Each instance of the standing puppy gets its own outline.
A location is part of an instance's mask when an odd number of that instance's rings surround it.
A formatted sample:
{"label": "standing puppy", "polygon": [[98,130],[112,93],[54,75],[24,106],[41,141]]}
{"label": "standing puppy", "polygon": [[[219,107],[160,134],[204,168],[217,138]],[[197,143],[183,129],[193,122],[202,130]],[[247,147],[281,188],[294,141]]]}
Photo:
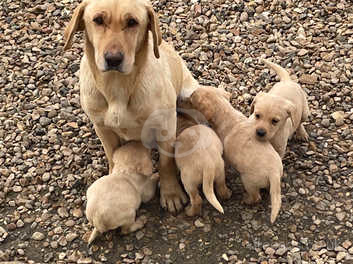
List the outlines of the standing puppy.
{"label": "standing puppy", "polygon": [[142,202],[146,202],[153,198],[156,188],[156,183],[158,179],[154,174],[152,177],[152,163],[149,152],[140,142],[131,142],[121,147],[115,151],[113,156],[114,166],[111,174],[100,178],[91,185],[87,191],[87,199],[86,214],[87,218],[94,228],[88,242],[89,244],[101,233],[121,227],[121,233],[126,234],[135,231],[143,227],[146,221],[144,217],[140,217],[136,219],[136,211]]}
{"label": "standing puppy", "polygon": [[190,94],[198,85],[183,61],[173,48],[162,40],[162,36],[159,26],[158,16],[154,11],[149,0],[84,0],[75,10],[73,16],[66,29],[64,50],[70,49],[75,31],[84,31],[85,42],[84,55],[81,60],[80,71],[80,96],[82,108],[93,123],[95,130],[103,145],[109,164],[109,173],[113,167],[113,153],[124,141],[135,140],[146,143],[156,142],[160,155],[161,205],[172,213],[182,209],[182,203],[186,201],[186,197],[177,181],[173,147],[176,136],[176,103],[178,95]]}
{"label": "standing puppy", "polygon": [[[202,200],[199,194],[198,186],[202,184],[203,192],[208,201],[220,212],[224,213],[223,209],[216,197],[214,193],[214,181],[216,184],[216,190],[220,199],[229,199],[231,195],[231,191],[227,187],[225,183],[225,179],[224,162],[222,157],[223,151],[223,146],[220,140],[214,131],[210,128],[204,125],[199,124],[190,126],[191,121],[181,116],[178,119],[178,135],[175,148],[175,158],[178,169],[179,168],[183,185],[190,198],[190,206],[185,210],[188,216],[201,215]],[[184,129],[180,133],[179,128]]]}
{"label": "standing puppy", "polygon": [[244,202],[248,204],[256,203],[261,200],[260,189],[270,187],[271,203],[271,224],[275,221],[281,206],[281,179],[283,172],[283,168],[281,159],[270,143],[266,141],[258,141],[255,136],[255,125],[253,121],[247,118],[241,113],[235,110],[230,103],[220,95],[227,92],[211,87],[200,87],[192,93],[190,98],[191,102],[196,109],[200,111],[211,124],[223,143],[225,159],[240,173],[242,182],[246,191],[244,198]]}
{"label": "standing puppy", "polygon": [[292,81],[288,72],[283,67],[264,59],[264,63],[278,74],[280,82],[275,84],[271,90],[267,93],[260,92],[254,99],[251,106],[251,119],[255,120],[256,126],[256,136],[259,140],[266,141],[270,141],[273,146],[282,158],[284,156],[288,140],[296,131],[296,138],[306,141],[309,139],[307,133],[302,123],[308,119],[309,113],[309,108],[305,93],[298,83]]}

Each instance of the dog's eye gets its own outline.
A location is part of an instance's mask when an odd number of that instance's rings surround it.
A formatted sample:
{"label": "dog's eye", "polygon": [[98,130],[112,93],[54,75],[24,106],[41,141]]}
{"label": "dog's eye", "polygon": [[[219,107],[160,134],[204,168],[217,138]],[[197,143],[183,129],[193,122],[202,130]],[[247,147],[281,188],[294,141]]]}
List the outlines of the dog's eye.
{"label": "dog's eye", "polygon": [[255,118],[258,119],[260,118],[260,114],[255,114]]}
{"label": "dog's eye", "polygon": [[98,25],[103,25],[104,21],[103,17],[101,16],[97,16],[92,20]]}
{"label": "dog's eye", "polygon": [[276,119],[272,119],[272,124],[275,125],[280,121]]}
{"label": "dog's eye", "polygon": [[135,19],[131,18],[130,17],[127,21],[127,27],[131,28],[132,27],[136,26],[138,23]]}

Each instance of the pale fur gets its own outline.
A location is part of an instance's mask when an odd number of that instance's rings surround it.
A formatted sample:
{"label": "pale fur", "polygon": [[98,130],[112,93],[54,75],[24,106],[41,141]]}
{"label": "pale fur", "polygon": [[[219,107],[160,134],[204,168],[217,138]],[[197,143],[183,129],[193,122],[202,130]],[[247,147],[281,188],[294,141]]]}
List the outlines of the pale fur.
{"label": "pale fur", "polygon": [[[285,153],[288,139],[290,139],[295,132],[297,138],[306,141],[308,140],[308,135],[302,123],[307,120],[310,113],[306,95],[304,91],[299,84],[291,80],[289,73],[285,69],[278,65],[267,60],[262,60],[266,65],[277,73],[280,79],[280,82],[276,83],[268,93],[261,92],[255,97],[251,107],[252,115],[249,117],[254,120],[256,124],[256,131],[261,130],[266,132],[266,135],[262,137],[256,136],[260,140],[270,141],[273,146],[282,158]],[[277,120],[277,123],[272,123],[272,120]]]}
{"label": "pale fur", "polygon": [[181,179],[185,189],[189,196],[190,200],[190,205],[186,210],[187,216],[201,215],[202,199],[199,194],[198,186],[202,184],[203,192],[206,198],[219,212],[224,213],[224,210],[214,194],[214,181],[217,193],[220,199],[229,199],[231,195],[231,191],[227,187],[225,183],[225,179],[224,162],[222,157],[223,151],[223,146],[220,140],[214,131],[210,128],[204,125],[200,124],[193,125],[190,119],[178,115],[178,134],[175,149],[175,160],[181,174]]}
{"label": "pale fur", "polygon": [[136,211],[140,206],[141,202],[146,202],[153,198],[155,193],[158,176],[152,174],[152,163],[149,150],[144,147],[140,142],[130,142],[115,151],[113,157],[114,165],[112,173],[107,176],[102,177],[95,181],[87,190],[87,199],[86,214],[87,218],[94,228],[89,239],[88,244],[92,243],[99,234],[121,227],[121,232],[124,234],[135,231],[143,227],[146,221],[145,217],[140,217],[136,219]]}
{"label": "pale fur", "polygon": [[[160,149],[166,152],[160,152],[161,202],[162,207],[167,207],[169,211],[174,212],[182,208],[182,202],[186,202],[186,198],[176,178],[176,167],[172,156],[165,155],[164,153],[173,153],[173,147],[176,136],[176,103],[177,95],[189,95],[199,85],[173,48],[162,40],[157,14],[153,11],[151,3],[147,0],[84,0],[76,9],[72,18],[67,27],[65,34],[66,41],[64,49],[70,48],[75,31],[85,30],[85,49],[80,68],[80,88],[81,104],[83,109],[93,123],[97,134],[103,145],[109,164],[109,171],[112,171],[113,163],[112,156],[123,140],[142,140],[146,144],[156,140]],[[104,56],[105,52],[123,52],[125,58],[120,68],[116,71],[105,71]],[[93,22],[93,18],[103,12],[109,25],[103,30]],[[161,109],[169,109],[172,110],[160,116],[146,126],[145,122],[155,111]],[[138,19],[138,25],[132,29],[126,29],[126,22],[123,18],[128,15]],[[169,138],[160,137],[161,131],[167,131]],[[142,135],[143,129],[148,132]]]}
{"label": "pale fur", "polygon": [[192,94],[190,99],[194,107],[204,114],[206,118],[210,122],[222,141],[224,146],[224,158],[228,162],[240,173],[242,182],[246,191],[244,198],[244,202],[250,204],[258,202],[261,198],[259,190],[262,188],[270,188],[271,202],[271,224],[275,221],[281,206],[281,179],[283,172],[283,168],[281,159],[270,143],[265,141],[264,142],[258,141],[255,137],[255,125],[253,121],[247,118],[241,113],[233,108],[229,102],[222,97],[217,89],[210,87],[200,87]]}

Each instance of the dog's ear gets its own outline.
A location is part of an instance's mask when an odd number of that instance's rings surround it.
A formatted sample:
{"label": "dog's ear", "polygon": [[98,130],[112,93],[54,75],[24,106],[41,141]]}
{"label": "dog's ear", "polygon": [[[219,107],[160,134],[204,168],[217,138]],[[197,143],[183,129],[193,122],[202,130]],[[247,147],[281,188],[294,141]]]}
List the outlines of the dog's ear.
{"label": "dog's ear", "polygon": [[84,30],[84,26],[83,17],[84,10],[88,2],[84,1],[77,7],[76,8],[72,17],[65,30],[64,35],[65,41],[64,48],[63,46],[64,51],[70,48],[71,48],[73,36],[76,31],[80,31]]}
{"label": "dog's ear", "polygon": [[252,102],[250,106],[251,110],[250,108],[250,113],[251,115],[254,111],[254,108],[257,100],[266,93],[262,92],[259,92],[255,97]]}
{"label": "dog's ear", "polygon": [[295,105],[291,102],[287,100],[286,99],[285,108],[285,109],[288,115],[288,118],[290,118],[292,123],[292,126],[294,126],[294,122],[293,117],[296,110],[296,109]]}
{"label": "dog's ear", "polygon": [[159,50],[159,45],[161,44],[162,40],[162,36],[161,31],[159,26],[159,22],[158,15],[156,14],[151,6],[148,6],[147,9],[148,16],[149,20],[148,25],[148,29],[151,30],[153,38],[153,45],[155,57],[158,58],[160,57]]}

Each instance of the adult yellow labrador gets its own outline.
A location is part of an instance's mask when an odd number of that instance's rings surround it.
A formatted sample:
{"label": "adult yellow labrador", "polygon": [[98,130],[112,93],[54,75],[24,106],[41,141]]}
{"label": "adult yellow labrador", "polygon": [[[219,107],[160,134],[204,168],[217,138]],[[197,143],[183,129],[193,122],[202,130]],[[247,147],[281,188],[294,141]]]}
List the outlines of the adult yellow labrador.
{"label": "adult yellow labrador", "polygon": [[76,31],[84,31],[85,39],[84,55],[81,61],[80,70],[80,88],[81,104],[85,112],[94,124],[94,128],[102,143],[109,163],[110,173],[113,166],[112,155],[115,149],[121,145],[122,141],[135,140],[141,140],[145,142],[156,142],[160,153],[161,206],[172,212],[182,209],[182,203],[186,202],[186,197],[177,180],[175,162],[173,157],[176,126],[176,104],[177,96],[189,95],[197,88],[198,84],[174,49],[162,40],[158,18],[148,0],[84,0],[75,10],[73,16],[66,29],[64,50],[71,48],[73,36]]}

